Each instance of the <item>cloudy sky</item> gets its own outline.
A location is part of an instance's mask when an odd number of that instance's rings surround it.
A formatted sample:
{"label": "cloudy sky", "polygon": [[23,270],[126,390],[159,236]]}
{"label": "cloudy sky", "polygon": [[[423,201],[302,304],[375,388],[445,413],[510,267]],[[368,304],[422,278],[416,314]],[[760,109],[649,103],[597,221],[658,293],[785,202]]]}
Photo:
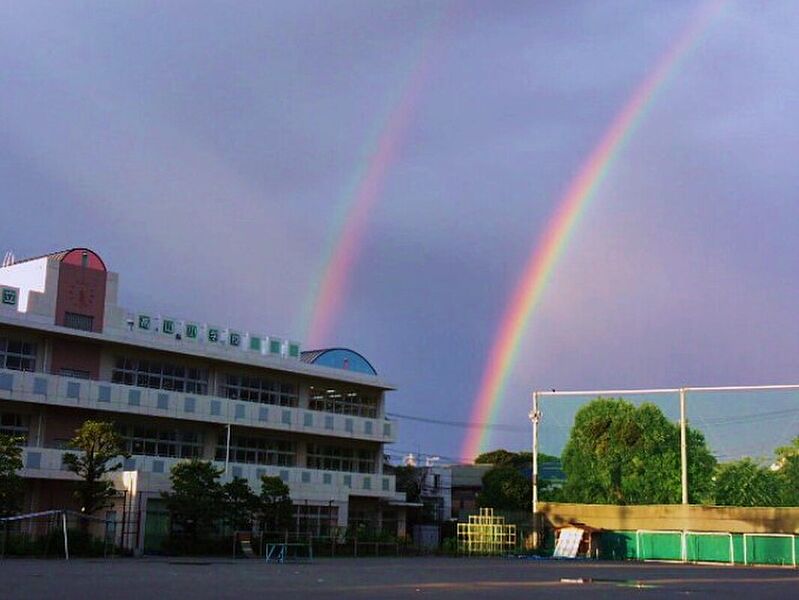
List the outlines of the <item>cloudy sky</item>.
{"label": "cloudy sky", "polygon": [[[402,126],[390,130],[392,146],[327,345],[350,346],[366,355],[399,390],[390,395],[389,411],[443,421],[468,421],[487,355],[508,298],[564,189],[626,100],[693,19],[701,3],[688,1],[450,2],[415,1],[231,2],[25,2],[0,3],[0,247],[22,257],[76,245],[93,247],[121,277],[122,304],[295,338],[306,335],[308,304],[352,193],[391,117],[402,109]],[[520,430],[493,432],[492,446],[527,447],[526,415],[532,389],[704,385],[799,381],[799,238],[799,68],[799,8],[794,1],[740,1],[726,4],[656,98],[609,174],[571,240],[528,327],[496,421]],[[403,420],[395,450],[458,457],[465,429]]]}

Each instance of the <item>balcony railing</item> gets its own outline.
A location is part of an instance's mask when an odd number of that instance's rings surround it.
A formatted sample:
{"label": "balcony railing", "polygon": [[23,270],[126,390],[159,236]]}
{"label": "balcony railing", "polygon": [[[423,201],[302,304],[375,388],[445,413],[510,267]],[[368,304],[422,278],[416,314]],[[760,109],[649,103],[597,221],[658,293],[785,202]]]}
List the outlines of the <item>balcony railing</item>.
{"label": "balcony railing", "polygon": [[[260,490],[260,478],[264,475],[279,477],[290,486],[293,499],[345,500],[350,494],[394,499],[405,494],[397,494],[395,490],[395,479],[394,475],[352,473],[299,468],[230,463],[227,474],[223,475],[223,481],[238,477],[245,478],[256,492]],[[23,450],[23,463],[22,476],[32,478],[75,480],[76,476],[64,468],[63,461],[65,450],[27,446]],[[135,455],[124,461],[123,471],[137,471],[148,474],[163,475],[162,480],[154,482],[158,492],[169,488],[167,477],[172,467],[182,459]],[[224,463],[214,461],[215,467],[224,468]]]}
{"label": "balcony railing", "polygon": [[314,411],[306,409],[263,404],[218,397],[175,392],[34,372],[25,372],[0,369],[0,399],[85,408],[96,410],[175,418],[319,435],[390,443],[396,440],[396,422],[385,419],[373,419]]}

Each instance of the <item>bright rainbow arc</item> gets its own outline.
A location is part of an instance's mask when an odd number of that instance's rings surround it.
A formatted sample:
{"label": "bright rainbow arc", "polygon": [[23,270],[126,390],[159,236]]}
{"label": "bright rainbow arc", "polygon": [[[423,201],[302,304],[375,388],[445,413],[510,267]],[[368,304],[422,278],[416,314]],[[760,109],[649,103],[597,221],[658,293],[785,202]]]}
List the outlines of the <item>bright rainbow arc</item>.
{"label": "bright rainbow arc", "polygon": [[446,17],[446,11],[442,11],[434,20],[420,45],[406,84],[401,90],[399,99],[388,112],[388,116],[375,139],[367,162],[358,171],[349,190],[345,195],[346,200],[339,212],[339,224],[336,228],[340,233],[332,242],[327,251],[321,276],[313,285],[307,301],[303,316],[307,329],[307,344],[311,347],[318,347],[330,342],[330,334],[336,319],[341,312],[346,290],[371,213],[379,199],[383,184],[401,146],[433,62],[433,48],[438,40],[439,23]]}
{"label": "bright rainbow arc", "polygon": [[665,53],[645,80],[640,84],[615,118],[567,188],[548,223],[541,240],[533,250],[501,321],[486,364],[470,421],[482,425],[466,434],[461,453],[464,460],[475,458],[488,442],[489,425],[495,417],[509,377],[515,363],[520,343],[533,313],[540,301],[551,274],[582,216],[628,140],[642,120],[657,94],[663,87],[680,62],[697,43],[708,26],[725,2],[719,0],[704,5],[677,40]]}

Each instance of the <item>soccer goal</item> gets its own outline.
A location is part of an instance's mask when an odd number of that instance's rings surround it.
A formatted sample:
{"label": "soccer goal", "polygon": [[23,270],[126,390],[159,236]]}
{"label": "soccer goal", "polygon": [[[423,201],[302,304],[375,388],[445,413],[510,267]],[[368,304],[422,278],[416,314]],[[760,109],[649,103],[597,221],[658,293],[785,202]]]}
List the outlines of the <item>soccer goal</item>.
{"label": "soccer goal", "polygon": [[116,537],[116,521],[99,518],[68,510],[49,510],[45,511],[0,518],[0,559],[9,556],[24,556],[62,558],[69,560],[70,556],[84,556],[105,557],[114,552]]}

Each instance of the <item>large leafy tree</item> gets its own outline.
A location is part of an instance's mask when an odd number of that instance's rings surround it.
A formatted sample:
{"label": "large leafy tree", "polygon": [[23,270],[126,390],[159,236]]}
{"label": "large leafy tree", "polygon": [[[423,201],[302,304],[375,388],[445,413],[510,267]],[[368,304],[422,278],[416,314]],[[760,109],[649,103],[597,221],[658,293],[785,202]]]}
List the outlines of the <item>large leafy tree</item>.
{"label": "large leafy tree", "polygon": [[[570,437],[562,456],[563,468],[567,478],[560,495],[569,502],[608,504],[641,504],[678,503],[681,499],[680,434],[678,424],[670,422],[656,405],[647,403],[637,407],[622,399],[605,399],[599,398],[582,407],[576,414]],[[689,428],[687,438],[689,501],[694,503],[709,500],[712,492],[712,477],[716,462],[710,453],[701,432]]]}
{"label": "large leafy tree", "polygon": [[218,479],[223,470],[216,468],[210,461],[194,460],[177,462],[171,469],[170,476],[172,491],[162,493],[173,527],[181,530],[189,540],[195,541],[206,538],[214,529],[216,522],[223,516],[224,502],[224,490]]}
{"label": "large leafy tree", "polygon": [[261,491],[258,504],[258,512],[262,527],[266,531],[280,531],[290,528],[292,516],[292,502],[289,488],[279,477],[261,476]]}
{"label": "large leafy tree", "polygon": [[122,469],[122,463],[120,458],[129,456],[123,449],[122,439],[115,430],[112,423],[106,422],[86,420],[68,443],[70,448],[79,451],[79,454],[66,453],[63,460],[68,469],[78,475],[80,480],[76,485],[74,494],[80,506],[81,511],[90,515],[111,505],[110,500],[116,493],[112,482],[105,478],[105,474]]}
{"label": "large leafy tree", "polygon": [[776,450],[777,460],[775,464],[777,468],[776,473],[783,490],[782,499],[785,506],[799,506],[799,437],[797,437],[787,446],[781,447]]}
{"label": "large leafy tree", "polygon": [[0,518],[10,516],[18,513],[21,506],[23,491],[23,482],[17,471],[23,467],[21,444],[25,441],[21,438],[0,434]]}
{"label": "large leafy tree", "polygon": [[[483,475],[482,488],[477,499],[479,506],[505,510],[530,510],[532,501],[532,483],[531,479],[532,463],[532,452],[511,452],[504,449],[500,449],[481,454],[475,460],[475,464],[488,464],[494,466]],[[543,499],[552,498],[553,487],[550,481],[539,478],[538,484],[539,490],[539,498]],[[557,457],[539,453],[538,458],[539,465],[558,461]]]}
{"label": "large leafy tree", "polygon": [[238,531],[248,531],[252,528],[254,513],[257,511],[259,498],[251,489],[247,480],[242,478],[236,477],[222,486],[224,509],[226,520],[229,526]]}
{"label": "large leafy tree", "polygon": [[763,506],[770,507],[782,505],[784,488],[780,475],[767,467],[760,466],[750,458],[744,458],[740,460],[720,465],[716,473],[715,500],[716,505],[731,506]]}

